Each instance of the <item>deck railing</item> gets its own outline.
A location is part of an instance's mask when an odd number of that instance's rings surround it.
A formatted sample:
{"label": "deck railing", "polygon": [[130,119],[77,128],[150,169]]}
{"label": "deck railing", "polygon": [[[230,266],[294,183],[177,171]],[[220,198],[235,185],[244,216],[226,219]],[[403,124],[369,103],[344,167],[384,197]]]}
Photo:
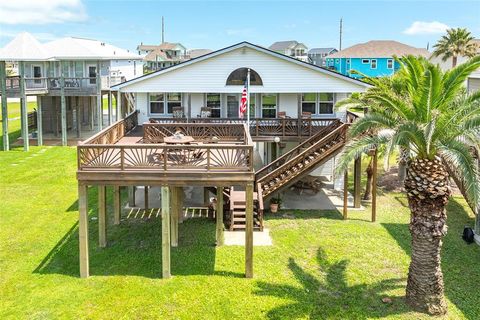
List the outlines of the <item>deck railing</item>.
{"label": "deck railing", "polygon": [[[131,114],[127,118],[117,122],[78,146],[78,171],[132,171],[139,172],[143,171],[164,172],[183,170],[199,172],[253,172],[253,145],[249,139],[243,124],[220,124],[214,125],[209,129],[198,124],[165,124],[161,126],[149,125],[143,126],[147,132],[145,142],[134,144],[115,144],[136,126],[137,116],[136,112]],[[196,139],[194,143],[187,145],[171,145],[158,143],[154,138],[148,135],[164,134],[173,135],[177,129],[186,134],[190,135]],[[155,143],[147,143],[151,141]]]}
{"label": "deck railing", "polygon": [[[250,135],[255,138],[262,137],[277,137],[281,138],[294,137],[309,137],[338,120],[337,118],[252,118],[250,121]],[[247,119],[243,118],[193,118],[189,119],[185,118],[153,118],[161,124],[172,123],[197,123],[220,124],[238,124],[247,123]]]}
{"label": "deck railing", "polygon": [[[43,90],[60,91],[61,87],[61,77],[24,77],[25,91],[27,92]],[[74,91],[80,91],[93,94],[97,92],[97,87],[96,83],[97,79],[96,77],[67,77],[63,79],[65,84],[64,87],[65,91],[69,92]],[[6,86],[7,92],[19,92],[20,88],[20,76],[11,76],[6,78]]]}

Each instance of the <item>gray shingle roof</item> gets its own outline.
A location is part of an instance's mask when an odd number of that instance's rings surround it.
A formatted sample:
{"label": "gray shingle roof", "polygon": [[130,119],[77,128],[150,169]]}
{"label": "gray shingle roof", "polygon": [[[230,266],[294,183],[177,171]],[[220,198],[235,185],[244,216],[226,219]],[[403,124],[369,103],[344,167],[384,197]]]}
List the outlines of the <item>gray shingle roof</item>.
{"label": "gray shingle roof", "polygon": [[328,56],[330,58],[386,58],[394,56],[413,55],[418,55],[427,57],[431,54],[426,49],[413,47],[396,41],[388,40],[374,40],[364,43],[360,43]]}
{"label": "gray shingle roof", "polygon": [[279,41],[272,44],[269,48],[271,50],[275,51],[284,50],[288,48],[290,48],[298,44],[298,42],[294,40],[289,40],[291,41]]}
{"label": "gray shingle roof", "polygon": [[336,51],[336,49],[331,47],[329,48],[313,48],[308,51],[308,54],[318,54],[327,53],[327,54],[333,51]]}

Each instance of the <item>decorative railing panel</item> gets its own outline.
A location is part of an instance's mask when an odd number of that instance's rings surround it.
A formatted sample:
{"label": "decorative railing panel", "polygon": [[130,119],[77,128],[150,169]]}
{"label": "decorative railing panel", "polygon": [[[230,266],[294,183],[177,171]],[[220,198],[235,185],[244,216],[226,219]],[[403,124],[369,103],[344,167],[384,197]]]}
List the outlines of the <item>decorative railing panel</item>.
{"label": "decorative railing panel", "polygon": [[[250,121],[250,135],[255,138],[264,137],[277,137],[281,138],[294,137],[308,137],[316,133],[333,122],[338,121],[338,118],[310,118],[306,119],[288,118],[252,118]],[[155,118],[156,121],[161,124],[182,123],[202,123],[211,125],[212,124],[246,124],[248,119],[242,118],[194,118],[190,119],[184,118]]]}
{"label": "decorative railing panel", "polygon": [[79,145],[78,150],[79,161],[78,164],[80,171],[97,170],[115,170],[126,171],[145,170],[166,171],[191,170],[212,172],[219,171],[253,172],[253,146],[241,145],[180,145],[176,146],[164,145],[158,145],[138,144],[136,145],[115,145],[111,146],[101,145],[97,146],[89,145]]}
{"label": "decorative railing panel", "polygon": [[143,143],[159,143],[163,142],[163,138],[174,135],[174,134],[179,132],[185,135],[190,136],[197,140],[204,142],[241,142],[239,143],[245,142],[246,137],[245,129],[243,124],[221,124],[211,123],[207,126],[200,126],[199,124],[185,123],[147,123],[142,126],[144,131],[143,138]]}
{"label": "decorative railing panel", "polygon": [[83,142],[84,145],[92,144],[96,144],[107,145],[116,143],[128,133],[136,127],[138,123],[138,112],[136,111],[130,114],[125,118],[118,121],[114,123],[105,129]]}

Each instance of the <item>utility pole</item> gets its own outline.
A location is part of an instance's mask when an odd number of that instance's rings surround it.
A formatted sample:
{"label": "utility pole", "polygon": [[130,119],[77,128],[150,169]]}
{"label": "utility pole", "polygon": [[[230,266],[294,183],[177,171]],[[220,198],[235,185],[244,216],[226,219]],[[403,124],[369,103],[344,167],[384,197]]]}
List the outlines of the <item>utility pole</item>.
{"label": "utility pole", "polygon": [[342,49],[342,32],[343,22],[343,18],[340,19],[339,34],[339,51],[343,50]]}
{"label": "utility pole", "polygon": [[164,43],[164,16],[162,16],[162,43]]}

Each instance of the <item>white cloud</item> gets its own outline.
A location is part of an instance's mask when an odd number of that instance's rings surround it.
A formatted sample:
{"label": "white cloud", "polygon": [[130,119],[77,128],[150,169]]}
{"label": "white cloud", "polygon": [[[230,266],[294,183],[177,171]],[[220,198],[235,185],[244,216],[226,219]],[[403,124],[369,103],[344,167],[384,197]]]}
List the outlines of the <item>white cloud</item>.
{"label": "white cloud", "polygon": [[76,22],[86,20],[87,16],[85,8],[81,0],[0,0],[0,24],[18,25],[19,24],[48,24],[53,23]]}
{"label": "white cloud", "polygon": [[411,26],[403,31],[404,34],[412,35],[431,34],[437,34],[444,33],[449,27],[449,26],[443,23],[436,21],[429,22],[419,21],[414,21]]}

